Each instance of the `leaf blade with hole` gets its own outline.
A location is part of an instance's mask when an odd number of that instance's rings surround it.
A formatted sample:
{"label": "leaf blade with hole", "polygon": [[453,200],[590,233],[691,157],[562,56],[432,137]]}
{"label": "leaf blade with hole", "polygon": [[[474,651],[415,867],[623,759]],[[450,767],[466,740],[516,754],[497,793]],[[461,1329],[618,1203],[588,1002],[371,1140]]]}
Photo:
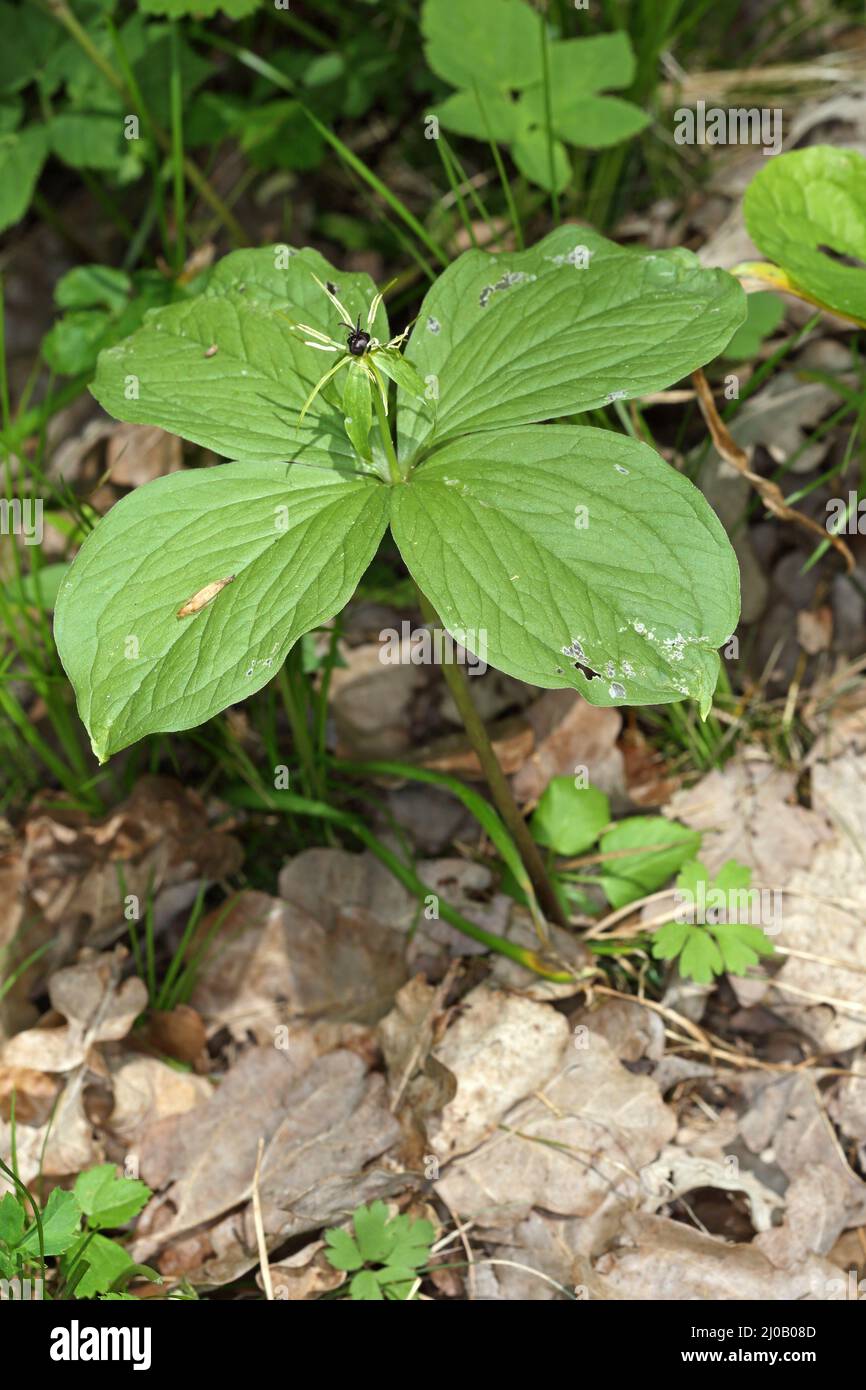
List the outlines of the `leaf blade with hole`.
{"label": "leaf blade with hole", "polygon": [[595,705],[658,703],[693,697],[708,709],[718,674],[717,647],[727,640],[738,619],[739,585],[736,559],[720,523],[700,493],[647,446],[607,431],[565,425],[476,435],[447,445],[414,472],[408,484],[392,490],[392,528],[406,565],[456,640],[497,667],[521,680],[547,688],[574,688]]}

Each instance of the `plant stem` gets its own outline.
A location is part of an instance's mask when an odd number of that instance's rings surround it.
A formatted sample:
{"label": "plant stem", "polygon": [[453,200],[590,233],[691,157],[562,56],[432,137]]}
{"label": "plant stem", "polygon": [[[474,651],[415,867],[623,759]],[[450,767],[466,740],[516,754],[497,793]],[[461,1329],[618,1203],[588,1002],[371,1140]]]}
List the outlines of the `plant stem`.
{"label": "plant stem", "polygon": [[[446,644],[446,655],[442,662],[443,674],[493,797],[494,802],[519,851],[533,884],[542,909],[549,920],[562,927],[567,927],[566,918],[537,846],[515,801],[484,724],[474,704],[465,672],[456,663]],[[416,586],[421,611],[426,621],[441,627],[441,621],[432,605]]]}
{"label": "plant stem", "polygon": [[382,381],[380,375],[371,360],[371,369],[376,379],[372,391],[373,399],[382,443],[388,464],[391,482],[395,484],[403,482],[404,478],[400,468],[396,453],[388,419],[382,397]]}
{"label": "plant stem", "polygon": [[309,796],[322,795],[323,789],[317,771],[315,756],[303,702],[298,699],[297,678],[300,674],[297,661],[300,649],[297,645],[289,654],[286,663],[278,673],[277,683],[290,724],[295,745],[301,765],[302,774]]}

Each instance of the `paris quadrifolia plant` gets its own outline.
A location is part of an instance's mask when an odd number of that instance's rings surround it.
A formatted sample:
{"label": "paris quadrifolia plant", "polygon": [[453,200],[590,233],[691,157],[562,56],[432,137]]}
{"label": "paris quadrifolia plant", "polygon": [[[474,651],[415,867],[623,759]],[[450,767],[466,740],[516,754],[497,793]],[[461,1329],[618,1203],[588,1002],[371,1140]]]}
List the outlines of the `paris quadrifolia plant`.
{"label": "paris quadrifolia plant", "polygon": [[[63,584],[56,605],[56,641],[99,761],[149,734],[191,728],[266,685],[302,636],[335,616],[349,600],[389,527],[425,606],[466,649],[483,633],[486,662],[535,687],[574,689],[595,706],[642,705],[693,699],[708,713],[719,670],[718,651],[739,620],[739,569],[725,532],[701,493],[648,445],[615,430],[572,424],[572,417],[665,388],[719,355],[746,314],[740,284],[724,271],[703,269],[690,251],[623,249],[584,227],[561,226],[529,250],[492,255],[475,249],[459,257],[431,287],[410,330],[392,337],[383,298],[366,274],[339,272],[314,251],[279,246],[231,253],[215,266],[198,295],[151,311],[132,337],[101,352],[92,391],[107,411],[121,420],[161,426],[232,461],[173,473],[135,490],[114,506],[85,541]],[[322,375],[326,351],[338,358]]]}

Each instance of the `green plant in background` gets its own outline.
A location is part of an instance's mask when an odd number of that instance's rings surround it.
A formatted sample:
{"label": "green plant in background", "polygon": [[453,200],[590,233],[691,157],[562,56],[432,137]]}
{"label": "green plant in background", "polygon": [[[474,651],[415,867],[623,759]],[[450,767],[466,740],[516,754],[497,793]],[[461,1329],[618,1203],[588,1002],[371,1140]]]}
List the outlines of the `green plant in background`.
{"label": "green plant in background", "polygon": [[[774,946],[760,926],[753,922],[757,901],[764,912],[764,898],[751,888],[752,870],[731,860],[724,864],[714,879],[696,858],[702,835],[664,816],[631,816],[612,823],[609,799],[599,790],[564,775],[551,780],[529,822],[536,842],[562,858],[581,857],[579,869],[567,864],[554,870],[554,880],[562,893],[590,913],[599,911],[578,884],[599,887],[614,911],[640,901],[664,887],[676,873],[675,889],[684,906],[683,912],[642,941],[656,960],[675,961],[681,974],[703,984],[725,972],[741,976],[762,957],[774,954]],[[609,943],[589,938],[589,948],[608,954]]]}
{"label": "green plant in background", "polygon": [[339,1228],[328,1229],[325,1234],[327,1259],[334,1268],[353,1273],[347,1293],[352,1301],[407,1301],[418,1271],[427,1265],[434,1236],[433,1225],[427,1220],[412,1220],[406,1213],[388,1218],[388,1209],[383,1201],[375,1201],[369,1206],[359,1206],[352,1215],[354,1236]]}
{"label": "green plant in background", "polygon": [[43,1297],[86,1298],[121,1294],[132,1277],[160,1281],[155,1271],[135,1263],[122,1245],[101,1233],[125,1225],[139,1213],[151,1195],[149,1187],[137,1180],[117,1176],[114,1164],[101,1165],[80,1173],[71,1192],[55,1187],[41,1211],[32,1196],[1,1160],[0,1167],[15,1188],[0,1198],[0,1278],[7,1280],[45,1279],[45,1258],[54,1256],[58,1261],[58,1281],[51,1294],[43,1287]]}
{"label": "green plant in background", "polygon": [[[761,927],[751,922],[736,920],[739,915],[748,915],[752,902],[750,890],[752,870],[732,860],[727,861],[712,880],[703,864],[694,859],[683,867],[676,880],[677,893],[687,899],[693,916],[701,901],[710,903],[712,912],[719,913],[718,920],[677,920],[664,924],[655,933],[651,952],[656,959],[676,961],[680,974],[699,983],[710,983],[713,978],[725,972],[741,977],[764,956],[773,955],[775,948]],[[722,899],[721,909],[715,906],[715,899]]]}
{"label": "green plant in background", "polygon": [[784,305],[777,294],[760,291],[747,295],[747,318],[736,331],[723,354],[725,358],[739,361],[752,360],[757,356],[763,343],[779,326],[784,318]]}
{"label": "green plant in background", "polygon": [[[28,209],[44,165],[50,154],[86,177],[91,174],[106,176],[120,189],[144,175],[153,156],[151,120],[161,126],[170,123],[169,89],[164,75],[171,66],[172,38],[168,24],[148,20],[143,13],[134,13],[115,31],[103,0],[76,0],[75,5],[1,2],[0,13],[4,42],[0,60],[0,231],[20,220]],[[211,69],[183,40],[176,40],[182,98],[188,101]],[[149,118],[131,126],[129,103],[94,62],[86,44],[122,84],[121,71],[128,74],[139,99],[132,111],[146,111]],[[70,16],[75,33],[64,27],[65,16]]]}
{"label": "green plant in background", "polygon": [[[614,911],[659,890],[700,848],[701,834],[663,816],[632,816],[612,823],[609,798],[595,787],[578,785],[572,777],[563,776],[552,779],[539,801],[529,824],[537,843],[563,857],[587,856],[587,867],[578,872],[563,870],[556,876],[566,894],[576,896],[573,885],[590,884],[599,887]],[[589,871],[590,864],[598,864],[598,871]],[[584,897],[581,905],[589,905]]]}
{"label": "green plant in background", "polygon": [[166,276],[157,271],[143,270],[132,274],[107,266],[89,265],[74,268],[61,277],[55,288],[55,302],[61,314],[43,339],[42,351],[45,362],[58,375],[71,375],[93,371],[99,351],[125,337],[140,325],[147,310],[167,303],[182,294]]}
{"label": "green plant in background", "polygon": [[749,235],[770,262],[746,262],[737,267],[735,273],[752,275],[866,327],[866,158],[857,152],[828,146],[813,146],[770,159],[747,188],[744,200],[744,215]]}
{"label": "green plant in background", "polygon": [[537,14],[522,0],[474,0],[468,7],[463,0],[425,0],[421,14],[427,60],[434,73],[459,90],[430,108],[446,129],[476,140],[507,144],[519,170],[532,182],[552,192],[562,192],[572,178],[567,146],[585,150],[602,150],[626,140],[647,127],[649,116],[628,100],[602,93],[630,87],[635,77],[635,58],[626,32],[546,42]]}
{"label": "green plant in background", "polygon": [[[135,336],[101,354],[93,394],[117,418],[163,426],[237,461],[163,477],[125,497],[87,538],[60,589],[54,622],[58,648],[100,762],[151,731],[190,728],[269,682],[299,637],[340,611],[372,558],[389,521],[408,569],[454,638],[512,676],[543,687],[573,687],[597,705],[659,703],[693,697],[708,711],[720,666],[716,648],[728,638],[739,616],[737,563],[721,525],[699,492],[641,442],[600,429],[535,424],[662,388],[717,354],[744,315],[744,295],[727,273],[703,270],[689,252],[644,253],[620,248],[594,234],[564,226],[529,251],[493,257],[467,252],[436,282],[423,303],[405,354],[433,400],[398,388],[396,443],[378,391],[372,394],[379,427],[366,460],[347,435],[345,402],[333,381],[322,386],[303,420],[298,417],[322,374],[322,355],[305,342],[301,322],[329,337],[337,314],[315,278],[336,286],[350,316],[365,320],[377,293],[367,275],[339,273],[315,252],[275,248],[233,253],[215,267],[205,291],[192,300],[151,312]],[[381,302],[373,326],[381,342],[390,339]]]}

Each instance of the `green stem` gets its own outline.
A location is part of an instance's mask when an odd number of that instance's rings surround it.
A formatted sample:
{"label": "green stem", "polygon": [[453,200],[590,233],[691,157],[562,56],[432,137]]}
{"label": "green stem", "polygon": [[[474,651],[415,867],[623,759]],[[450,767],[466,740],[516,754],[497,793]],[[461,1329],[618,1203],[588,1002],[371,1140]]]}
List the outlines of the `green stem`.
{"label": "green stem", "polygon": [[[494,802],[519,851],[533,884],[540,904],[547,918],[561,927],[568,927],[566,918],[537,846],[515,801],[509,784],[499,762],[483,721],[475,707],[465,673],[455,660],[446,643],[442,666],[443,674],[493,797]],[[416,585],[421,610],[426,622],[442,627],[442,623],[432,605]]]}
{"label": "green stem", "polygon": [[323,790],[317,769],[314,749],[306,716],[306,711],[297,697],[297,677],[298,673],[297,656],[301,649],[297,645],[289,654],[285,664],[278,674],[277,683],[292,730],[292,735],[301,765],[308,795],[322,795]]}
{"label": "green stem", "polygon": [[391,431],[382,396],[382,379],[372,360],[368,358],[375,381],[372,392],[381,440],[388,464],[391,482],[396,484],[404,481],[395,450]]}
{"label": "green stem", "polygon": [[552,217],[555,224],[559,223],[559,199],[556,187],[554,136],[552,124],[552,110],[547,33],[547,20],[544,12],[539,14],[546,128],[548,161],[549,169]]}
{"label": "green stem", "polygon": [[173,184],[175,241],[173,262],[177,275],[183,270],[186,258],[184,153],[183,148],[182,85],[178,28],[177,23],[172,21],[170,28],[171,45],[170,101],[171,109],[171,154],[173,173]]}

